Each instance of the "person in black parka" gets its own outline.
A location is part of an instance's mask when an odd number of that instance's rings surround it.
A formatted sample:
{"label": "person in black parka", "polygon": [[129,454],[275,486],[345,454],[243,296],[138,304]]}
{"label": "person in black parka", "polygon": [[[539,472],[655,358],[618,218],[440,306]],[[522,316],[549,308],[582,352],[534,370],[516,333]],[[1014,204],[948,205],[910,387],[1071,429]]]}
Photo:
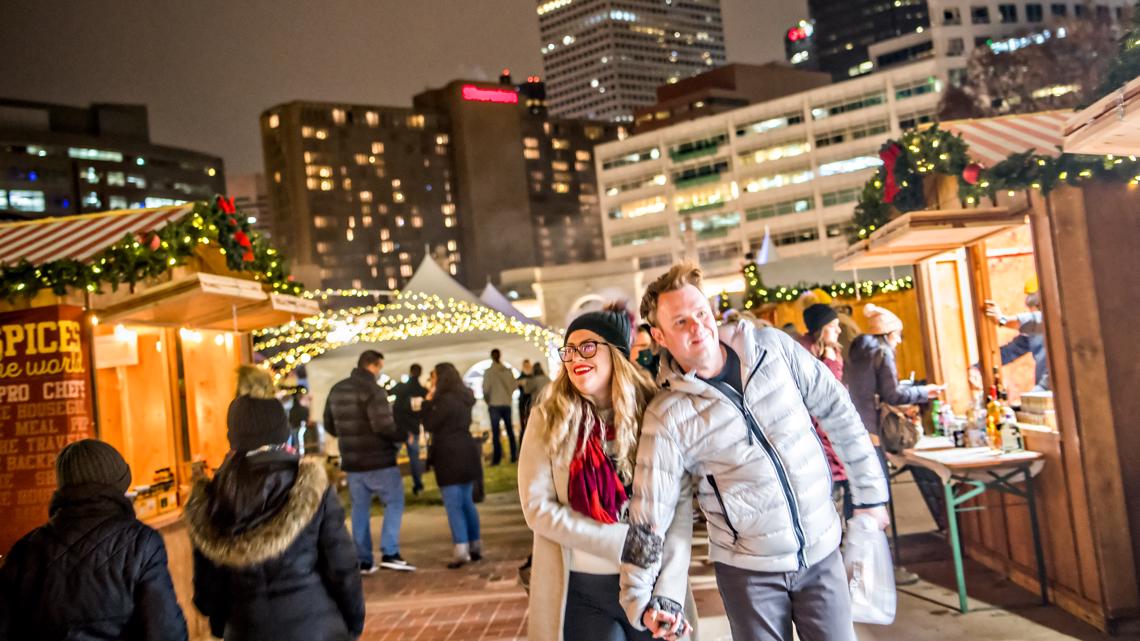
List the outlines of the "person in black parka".
{"label": "person in black parka", "polygon": [[[197,483],[185,508],[194,558],[194,604],[210,621],[211,633],[228,641],[250,640],[299,641],[351,641],[362,634],[365,608],[355,552],[345,525],[345,513],[321,463],[316,458],[301,459],[287,443],[290,433],[284,409],[276,399],[242,394],[231,403],[227,419],[232,450],[212,481]],[[258,375],[244,368],[242,375]]]}
{"label": "person in black parka", "polygon": [[146,641],[186,641],[187,627],[168,572],[166,551],[160,534],[136,519],[131,501],[125,495],[131,480],[130,468],[113,446],[90,439],[69,444],[59,454],[56,463],[57,489],[50,503],[48,523],[30,532],[15,544],[0,568],[0,639],[7,641],[45,641],[81,639],[114,639]]}
{"label": "person in black parka", "polygon": [[471,412],[475,402],[474,394],[463,382],[458,370],[450,363],[441,363],[436,365],[431,374],[428,394],[423,404],[422,418],[425,429],[432,437],[428,461],[434,471],[446,509],[455,549],[455,558],[447,567],[455,569],[470,561],[479,561],[482,557],[479,516],[473,498],[474,484],[482,478],[482,460],[480,446],[470,434]]}

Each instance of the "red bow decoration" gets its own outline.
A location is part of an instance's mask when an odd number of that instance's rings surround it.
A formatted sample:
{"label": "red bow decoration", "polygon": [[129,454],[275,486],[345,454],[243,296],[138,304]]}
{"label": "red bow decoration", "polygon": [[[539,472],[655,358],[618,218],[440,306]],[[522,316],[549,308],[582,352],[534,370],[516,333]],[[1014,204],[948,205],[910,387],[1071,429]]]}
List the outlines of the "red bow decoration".
{"label": "red bow decoration", "polygon": [[896,162],[903,152],[902,148],[897,144],[892,144],[887,149],[880,151],[880,159],[883,161],[886,174],[884,184],[884,194],[883,201],[888,204],[893,202],[900,190],[897,184],[895,174],[895,166]]}
{"label": "red bow decoration", "polygon": [[248,250],[244,253],[242,258],[244,262],[254,262],[254,254],[252,250]]}
{"label": "red bow decoration", "polygon": [[157,233],[150,233],[148,238],[148,233],[138,233],[138,239],[139,243],[148,247],[152,251],[157,251],[161,245],[161,240]]}
{"label": "red bow decoration", "polygon": [[251,242],[248,236],[244,232],[240,230],[234,233],[234,238],[241,247],[247,248],[251,248]]}
{"label": "red bow decoration", "polygon": [[233,198],[226,199],[226,198],[219,196],[217,199],[217,205],[225,214],[236,214],[236,209]]}

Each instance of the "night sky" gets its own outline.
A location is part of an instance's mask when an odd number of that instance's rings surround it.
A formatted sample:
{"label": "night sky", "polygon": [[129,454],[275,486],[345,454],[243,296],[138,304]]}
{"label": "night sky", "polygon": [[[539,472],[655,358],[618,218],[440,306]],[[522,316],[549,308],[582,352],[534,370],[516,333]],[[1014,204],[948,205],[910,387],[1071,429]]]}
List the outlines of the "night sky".
{"label": "night sky", "polygon": [[[128,102],[148,105],[153,142],[222,155],[230,175],[262,170],[258,114],[274,104],[300,99],[410,106],[412,94],[457,78],[494,79],[502,67],[510,67],[516,79],[542,71],[534,0],[331,0],[313,3],[296,0],[4,0],[0,16],[0,97],[84,105],[93,102]],[[805,0],[722,0],[729,61],[757,63],[783,58],[782,36],[787,27],[806,15]]]}

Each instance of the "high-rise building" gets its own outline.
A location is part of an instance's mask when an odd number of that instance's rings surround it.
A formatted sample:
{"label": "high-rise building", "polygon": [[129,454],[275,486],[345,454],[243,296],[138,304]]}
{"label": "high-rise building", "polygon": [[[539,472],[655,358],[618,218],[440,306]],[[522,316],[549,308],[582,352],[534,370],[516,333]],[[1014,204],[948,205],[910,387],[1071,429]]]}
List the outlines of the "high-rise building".
{"label": "high-rise building", "polygon": [[696,75],[725,62],[725,43],[719,0],[537,0],[536,11],[538,16],[548,101],[552,112],[562,117],[631,122],[635,108],[655,103],[657,86]]}
{"label": "high-rise building", "polygon": [[924,30],[930,26],[926,0],[808,0],[810,31],[804,28],[804,21],[791,27],[785,35],[786,50],[790,51],[789,61],[795,62],[793,55],[808,49],[810,54],[798,62],[805,63],[814,56],[814,68],[829,73],[838,81],[869,73],[873,68],[868,57],[868,47],[884,40]]}
{"label": "high-rise building", "polygon": [[427,250],[470,288],[481,287],[505,269],[597,260],[604,256],[593,153],[594,144],[615,140],[625,131],[619,124],[552,118],[546,114],[541,80],[535,75],[516,87],[505,69],[499,83],[457,80],[414,97],[414,108],[376,107],[327,103],[291,103],[270,109],[261,117],[266,166],[278,245],[294,260],[294,270],[304,282],[337,288],[397,289],[403,285]]}
{"label": "high-rise building", "polygon": [[831,79],[828,74],[795,68],[782,63],[773,62],[762,65],[729,64],[678,82],[657,87],[657,104],[639,109],[635,112],[634,133],[641,133],[670,125],[732,110],[748,105],[759,103],[830,84]]}
{"label": "high-rise building", "polygon": [[145,105],[93,104],[88,108],[0,98],[0,220],[23,219],[69,215],[116,209],[154,207],[208,199],[223,191],[225,183],[223,162],[219,157],[151,143]]}
{"label": "high-rise building", "polygon": [[459,227],[446,116],[407,108],[307,102],[293,102],[271,108],[261,115],[263,149],[277,244],[293,262],[293,270],[304,283],[339,288],[396,289],[410,276],[426,250],[447,256],[450,272],[460,274]]}
{"label": "high-rise building", "polygon": [[692,252],[713,273],[736,270],[743,255],[761,246],[766,230],[783,258],[816,257],[830,266],[831,254],[846,246],[853,205],[869,177],[882,164],[878,154],[881,144],[901,131],[934,120],[944,82],[937,78],[935,62],[926,61],[659,129],[599,146],[596,152],[607,260],[636,259],[641,270],[665,266]]}

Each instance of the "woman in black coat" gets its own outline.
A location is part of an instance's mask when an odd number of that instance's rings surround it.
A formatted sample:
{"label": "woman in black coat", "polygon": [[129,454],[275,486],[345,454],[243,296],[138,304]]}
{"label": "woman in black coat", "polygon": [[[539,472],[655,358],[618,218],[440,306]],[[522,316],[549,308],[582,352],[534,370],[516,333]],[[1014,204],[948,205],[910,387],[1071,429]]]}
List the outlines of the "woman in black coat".
{"label": "woman in black coat", "polygon": [[481,477],[481,452],[478,444],[470,434],[471,412],[475,402],[473,392],[465,386],[456,368],[451,363],[439,363],[432,371],[427,395],[423,404],[422,416],[424,428],[431,436],[429,463],[434,471],[444,502],[455,548],[455,558],[447,567],[454,569],[482,558],[479,517],[473,498],[474,483]]}
{"label": "woman in black coat", "polygon": [[131,501],[125,495],[131,480],[130,468],[113,446],[91,439],[71,443],[62,449],[56,460],[57,489],[50,502],[48,523],[30,532],[14,545],[0,569],[0,639],[7,641],[47,641],[75,639],[113,639],[147,641],[186,641],[187,627],[168,572],[166,551],[160,534],[136,519]]}
{"label": "woman in black coat", "polygon": [[345,527],[345,513],[322,465],[316,459],[301,459],[289,445],[290,430],[283,407],[276,399],[242,395],[231,403],[228,419],[231,452],[212,481],[197,483],[185,510],[194,551],[194,604],[210,621],[212,634],[228,641],[272,639],[276,641],[350,641],[363,633],[364,601],[355,550]]}

